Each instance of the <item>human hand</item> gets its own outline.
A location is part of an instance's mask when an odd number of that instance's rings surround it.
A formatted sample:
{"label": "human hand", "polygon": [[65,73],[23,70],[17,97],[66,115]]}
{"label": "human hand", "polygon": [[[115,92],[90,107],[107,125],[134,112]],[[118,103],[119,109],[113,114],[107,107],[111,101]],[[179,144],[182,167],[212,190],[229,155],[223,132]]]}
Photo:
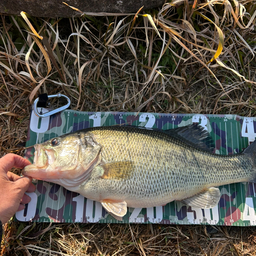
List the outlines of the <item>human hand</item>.
{"label": "human hand", "polygon": [[31,183],[31,178],[27,177],[21,177],[9,171],[14,167],[19,168],[23,168],[31,163],[26,159],[14,154],[8,154],[1,158],[0,159],[0,219],[4,225],[16,212],[21,210],[25,208],[25,204],[29,203],[31,199],[25,192],[31,192],[35,191],[35,185]]}

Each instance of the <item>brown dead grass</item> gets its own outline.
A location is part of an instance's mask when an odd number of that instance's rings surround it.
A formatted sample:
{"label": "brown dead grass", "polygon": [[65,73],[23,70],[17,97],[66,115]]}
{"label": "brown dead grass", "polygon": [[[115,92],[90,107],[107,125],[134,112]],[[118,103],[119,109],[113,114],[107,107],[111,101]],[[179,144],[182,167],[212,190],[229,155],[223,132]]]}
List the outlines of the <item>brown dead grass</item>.
{"label": "brown dead grass", "polygon": [[[62,93],[70,97],[72,104],[70,108],[83,111],[142,111],[146,112],[179,113],[236,114],[247,116],[255,116],[256,105],[255,78],[256,65],[255,60],[255,5],[253,1],[211,1],[211,5],[205,2],[191,2],[177,0],[159,10],[147,12],[140,11],[137,16],[113,17],[83,17],[75,19],[49,20],[30,17],[30,21],[40,35],[44,37],[44,41],[37,37],[22,18],[2,16],[0,26],[0,118],[1,144],[0,156],[12,152],[23,155],[32,102],[39,93],[45,92],[49,94]],[[5,234],[2,244],[2,255],[256,255],[256,228],[159,225],[73,224],[19,223],[11,221],[5,225]],[[53,101],[53,105],[59,104]]]}
{"label": "brown dead grass", "polygon": [[215,255],[255,255],[256,238],[255,240],[256,231],[255,227],[224,227],[196,226],[154,225],[150,224],[146,225],[138,224],[125,225],[113,224],[48,224],[44,223],[30,224],[23,224],[23,229],[17,236],[17,223],[13,223],[7,228],[5,239],[2,245],[2,252],[6,255]]}

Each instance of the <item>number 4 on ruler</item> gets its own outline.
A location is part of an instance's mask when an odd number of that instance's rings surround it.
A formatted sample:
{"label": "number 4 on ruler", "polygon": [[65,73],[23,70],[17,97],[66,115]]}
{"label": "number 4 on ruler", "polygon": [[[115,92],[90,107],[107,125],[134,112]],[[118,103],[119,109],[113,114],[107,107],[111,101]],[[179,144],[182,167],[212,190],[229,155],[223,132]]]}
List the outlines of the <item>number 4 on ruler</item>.
{"label": "number 4 on ruler", "polygon": [[241,133],[242,135],[242,137],[248,137],[248,139],[249,143],[254,141],[256,136],[256,134],[254,128],[254,118],[250,117],[245,117],[243,121]]}

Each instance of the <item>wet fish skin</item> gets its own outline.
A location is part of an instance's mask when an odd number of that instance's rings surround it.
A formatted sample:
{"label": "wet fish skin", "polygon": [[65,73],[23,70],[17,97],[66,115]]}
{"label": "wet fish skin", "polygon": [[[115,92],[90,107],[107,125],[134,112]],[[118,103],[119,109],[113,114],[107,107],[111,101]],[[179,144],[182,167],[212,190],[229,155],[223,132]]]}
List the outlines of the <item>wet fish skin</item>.
{"label": "wet fish skin", "polygon": [[[105,208],[116,217],[122,217],[126,212],[126,207],[149,207],[163,205],[174,200],[184,200],[199,207],[212,206],[218,202],[220,197],[219,190],[212,187],[238,182],[251,181],[255,179],[255,165],[254,160],[255,142],[243,153],[230,156],[222,156],[211,153],[204,145],[203,140],[208,139],[208,135],[197,125],[193,125],[186,128],[179,128],[165,132],[129,127],[116,126],[91,128],[69,135],[56,138],[58,145],[52,145],[52,140],[35,146],[37,157],[35,163],[25,168],[24,175],[57,183],[90,199],[100,201]],[[46,159],[50,154],[51,160]],[[37,162],[41,163],[39,168]],[[72,157],[71,164],[69,158]],[[45,160],[40,160],[41,156]]]}

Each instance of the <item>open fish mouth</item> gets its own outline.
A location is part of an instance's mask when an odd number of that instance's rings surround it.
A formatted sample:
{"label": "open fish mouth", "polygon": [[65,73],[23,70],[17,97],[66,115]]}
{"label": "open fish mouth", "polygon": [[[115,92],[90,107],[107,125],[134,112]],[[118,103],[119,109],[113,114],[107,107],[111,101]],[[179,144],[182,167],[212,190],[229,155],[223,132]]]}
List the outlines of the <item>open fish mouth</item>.
{"label": "open fish mouth", "polygon": [[48,166],[49,165],[53,164],[55,160],[56,159],[54,150],[42,148],[42,146],[40,145],[35,145],[34,160],[33,165],[37,166],[39,168],[43,168]]}
{"label": "open fish mouth", "polygon": [[55,155],[53,150],[48,150],[41,147],[43,146],[39,145],[35,145],[34,159],[33,164],[29,165],[25,167],[22,173],[26,176],[30,176],[36,179],[44,179],[46,175],[47,171],[47,167],[52,164],[55,160]]}

